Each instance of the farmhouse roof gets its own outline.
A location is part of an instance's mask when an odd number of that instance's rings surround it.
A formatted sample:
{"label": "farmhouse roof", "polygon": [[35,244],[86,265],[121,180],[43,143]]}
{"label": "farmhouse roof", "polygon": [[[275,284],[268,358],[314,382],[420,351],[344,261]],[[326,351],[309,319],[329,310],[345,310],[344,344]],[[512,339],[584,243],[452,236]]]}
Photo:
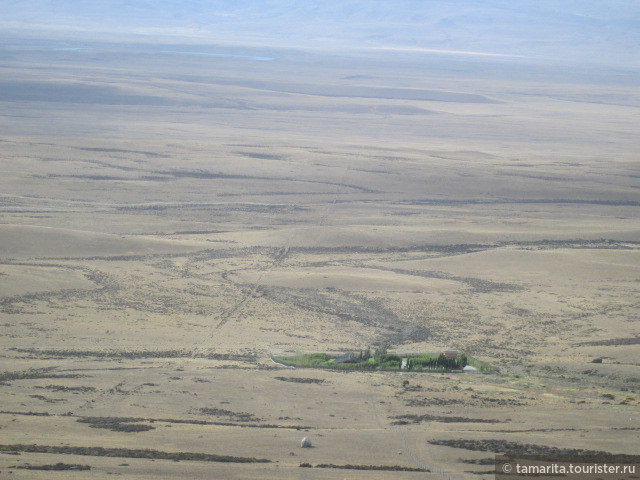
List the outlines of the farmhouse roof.
{"label": "farmhouse roof", "polygon": [[356,357],[352,354],[347,354],[347,355],[337,358],[336,357],[335,363],[361,363],[363,359]]}

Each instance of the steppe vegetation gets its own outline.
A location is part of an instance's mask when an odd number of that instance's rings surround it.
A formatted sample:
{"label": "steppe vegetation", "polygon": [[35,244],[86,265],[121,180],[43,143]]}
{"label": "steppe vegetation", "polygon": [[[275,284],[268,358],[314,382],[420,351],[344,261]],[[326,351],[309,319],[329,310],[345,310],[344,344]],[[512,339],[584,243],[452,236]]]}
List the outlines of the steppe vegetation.
{"label": "steppe vegetation", "polygon": [[[9,40],[1,44],[3,79],[0,83],[0,321],[3,331],[0,353],[0,478],[52,478],[55,469],[74,479],[87,467],[95,478],[307,478],[427,478],[482,479],[494,476],[477,468],[496,452],[556,454],[560,451],[635,454],[640,440],[639,310],[640,260],[637,115],[640,100],[627,72],[576,71],[526,60],[391,52],[331,53],[263,48],[244,56],[215,57],[167,55],[172,46],[89,42],[84,50],[52,50],[51,41]],[[360,352],[387,341],[397,353],[371,354],[373,369],[290,368],[272,363],[271,357],[287,359],[295,352]],[[430,365],[444,349],[457,349],[487,375],[397,369],[399,360],[415,355],[413,367]],[[337,354],[302,354],[296,366],[328,366]],[[298,448],[303,435],[312,439],[314,448]],[[268,62],[251,61],[251,54],[275,59]]]}

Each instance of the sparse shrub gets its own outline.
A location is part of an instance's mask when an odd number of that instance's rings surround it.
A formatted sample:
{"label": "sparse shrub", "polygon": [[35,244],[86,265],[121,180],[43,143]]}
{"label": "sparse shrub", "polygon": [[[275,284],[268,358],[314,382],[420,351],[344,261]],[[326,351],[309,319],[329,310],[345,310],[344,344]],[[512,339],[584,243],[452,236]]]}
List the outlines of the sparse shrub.
{"label": "sparse shrub", "polygon": [[272,460],[248,457],[240,457],[194,452],[167,452],[149,449],[137,449],[117,448],[70,446],[65,445],[61,446],[56,446],[29,444],[16,444],[8,445],[4,444],[0,446],[0,450],[12,452],[26,452],[91,456],[133,458],[162,459],[178,461],[182,460],[191,461],[216,462],[247,463],[270,463]]}
{"label": "sparse shrub", "polygon": [[263,420],[259,418],[250,413],[244,412],[235,412],[228,410],[214,407],[212,408],[200,408],[199,411],[201,414],[208,415],[228,417],[241,422],[259,421]]}
{"label": "sparse shrub", "polygon": [[21,465],[12,468],[32,470],[57,471],[65,471],[63,470],[78,471],[89,470],[92,468],[87,465],[71,464],[67,464],[61,462],[51,465]]}
{"label": "sparse shrub", "polygon": [[32,379],[55,378],[77,378],[81,376],[77,374],[61,374],[49,373],[56,367],[48,367],[50,368],[36,369],[29,369],[25,371],[9,372],[7,371],[0,373],[0,381]]}
{"label": "sparse shrub", "polygon": [[277,377],[273,377],[277,380],[296,383],[308,383],[321,384],[325,382],[325,380],[323,379],[310,378],[290,377],[283,377],[279,376]]}
{"label": "sparse shrub", "polygon": [[123,417],[83,417],[76,420],[81,423],[88,423],[91,428],[99,428],[108,429],[112,431],[130,433],[142,432],[155,429],[155,427],[146,424],[136,423],[133,422],[145,421],[141,418]]}

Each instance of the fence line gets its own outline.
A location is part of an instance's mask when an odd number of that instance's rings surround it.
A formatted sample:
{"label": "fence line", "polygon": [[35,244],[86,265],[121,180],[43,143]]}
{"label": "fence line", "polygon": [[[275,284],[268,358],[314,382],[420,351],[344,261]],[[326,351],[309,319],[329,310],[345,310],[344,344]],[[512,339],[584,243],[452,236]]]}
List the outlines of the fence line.
{"label": "fence line", "polygon": [[418,459],[417,458],[409,446],[407,439],[401,427],[397,425],[393,425],[392,428],[398,430],[402,438],[405,449],[408,453],[410,458],[414,464],[423,469],[431,473],[435,473],[442,476],[447,480],[453,480],[453,477],[449,473],[442,469],[426,464]]}

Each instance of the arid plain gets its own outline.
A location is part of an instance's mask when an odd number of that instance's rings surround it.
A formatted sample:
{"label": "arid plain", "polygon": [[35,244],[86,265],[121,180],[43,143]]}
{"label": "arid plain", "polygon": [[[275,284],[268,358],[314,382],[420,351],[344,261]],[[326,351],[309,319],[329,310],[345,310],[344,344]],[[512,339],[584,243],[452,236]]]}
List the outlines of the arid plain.
{"label": "arid plain", "polygon": [[[62,464],[90,466],[90,478],[306,478],[492,478],[493,454],[503,452],[558,452],[553,447],[634,455],[640,442],[640,179],[638,131],[640,100],[631,71],[549,64],[533,59],[389,51],[324,52],[200,45],[4,40],[0,55],[0,323],[3,332],[0,353],[0,478],[86,478],[89,472],[32,470],[23,467]],[[270,361],[271,354],[357,351],[386,340],[400,353],[456,348],[498,367],[493,375],[391,372],[351,373],[281,368]],[[312,439],[315,448],[298,448],[304,435]]]}

